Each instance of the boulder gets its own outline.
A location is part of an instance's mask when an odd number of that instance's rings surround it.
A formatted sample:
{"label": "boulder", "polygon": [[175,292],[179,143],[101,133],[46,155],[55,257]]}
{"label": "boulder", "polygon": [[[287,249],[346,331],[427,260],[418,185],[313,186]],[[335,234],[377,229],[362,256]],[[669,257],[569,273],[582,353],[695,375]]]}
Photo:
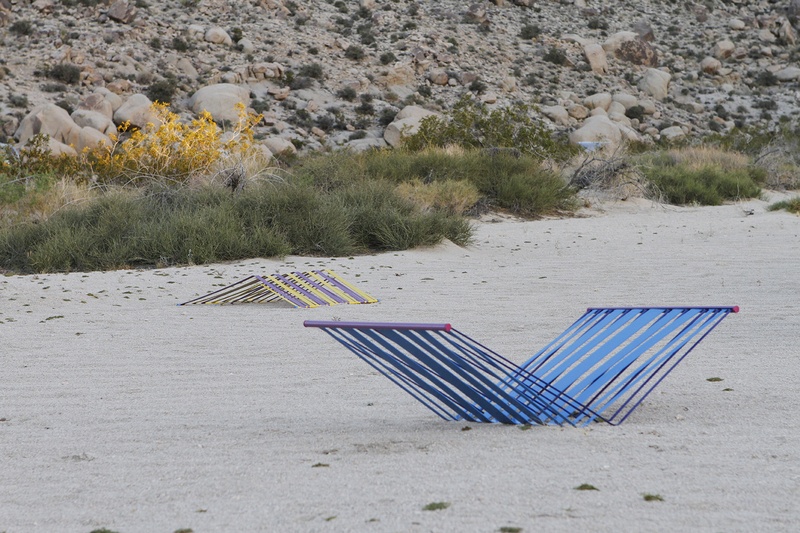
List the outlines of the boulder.
{"label": "boulder", "polygon": [[616,101],[612,101],[606,110],[610,117],[613,113],[624,115],[626,111],[626,107],[621,103]]}
{"label": "boulder", "polygon": [[224,121],[237,122],[239,118],[238,103],[247,108],[250,104],[250,92],[247,87],[223,83],[206,86],[195,92],[188,100],[188,106],[196,115],[204,111],[210,113],[214,121],[218,123]]}
{"label": "boulder", "polygon": [[572,144],[587,143],[607,143],[608,145],[615,146],[621,142],[622,136],[619,126],[604,115],[598,115],[587,118],[581,127],[570,134],[569,139]]}
{"label": "boulder", "polygon": [[606,111],[610,105],[612,101],[612,95],[609,93],[595,93],[585,98],[583,103],[588,109],[592,110],[597,108],[601,108]]}
{"label": "boulder", "polygon": [[203,38],[206,42],[209,42],[215,44],[222,44],[227,46],[231,46],[233,42],[230,36],[223,28],[219,27],[211,27],[205,31]]}
{"label": "boulder", "polygon": [[187,28],[186,33],[191,39],[199,41],[203,40],[204,36],[206,32],[205,28],[201,25],[197,24],[190,24]]}
{"label": "boulder", "polygon": [[130,6],[126,0],[118,0],[111,5],[107,11],[107,15],[110,19],[120,23],[129,24],[136,18],[136,7]]}
{"label": "boulder", "polygon": [[783,69],[776,72],[775,75],[778,80],[782,82],[787,82],[794,81],[800,79],[800,68],[796,67],[788,67]]}
{"label": "boulder", "polygon": [[410,105],[405,107],[395,116],[395,120],[400,120],[410,118],[415,118],[420,120],[428,116],[437,115],[437,113],[431,111],[419,106],[414,105]]}
{"label": "boulder", "polygon": [[388,88],[390,87],[397,86],[412,85],[416,79],[416,75],[414,69],[411,65],[406,63],[387,68],[384,73],[376,78],[376,83]]}
{"label": "boulder", "polygon": [[71,139],[70,146],[74,147],[77,152],[81,152],[86,149],[91,150],[103,147],[108,147],[112,146],[111,139],[96,129],[89,127],[82,127],[77,129],[77,135]]}
{"label": "boulder", "polygon": [[625,111],[626,111],[632,107],[638,105],[638,99],[636,96],[623,92],[619,92],[614,94],[612,98],[612,102],[618,103],[622,105]]}
{"label": "boulder", "polygon": [[654,32],[650,24],[645,19],[641,19],[633,24],[633,31],[635,31],[640,39],[647,42],[653,42],[655,38]]}
{"label": "boulder", "polygon": [[38,134],[48,135],[51,139],[60,143],[69,144],[69,140],[77,137],[80,127],[75,123],[66,110],[54,104],[46,104],[35,108],[26,116],[21,121],[14,135],[21,145],[25,144],[34,136]]}
{"label": "boulder", "polygon": [[123,99],[119,95],[104,87],[100,87],[95,90],[95,94],[100,94],[111,105],[112,113],[112,119],[113,117],[113,111],[116,111],[123,103]]}
{"label": "boulder", "polygon": [[179,72],[192,79],[196,79],[200,75],[192,63],[188,58],[183,57],[177,60],[175,66]]}
{"label": "boulder", "polygon": [[418,131],[422,121],[429,116],[437,114],[418,106],[405,106],[395,117],[394,121],[387,126],[384,132],[384,139],[386,143],[393,147],[398,146],[406,136],[412,135]]}
{"label": "boulder", "polygon": [[252,54],[255,50],[255,45],[251,40],[246,38],[242,38],[236,43],[238,48],[242,53],[247,54]]}
{"label": "boulder", "polygon": [[608,65],[606,53],[602,46],[598,44],[592,43],[583,47],[584,55],[593,73],[602,75],[608,72]]}
{"label": "boulder", "polygon": [[284,137],[272,136],[263,140],[263,144],[268,148],[271,153],[276,155],[287,154],[294,154],[298,151],[292,142]]}
{"label": "boulder", "polygon": [[700,62],[700,67],[703,72],[709,74],[717,74],[722,67],[722,63],[717,59],[711,56],[707,56]]}
{"label": "boulder", "polygon": [[671,126],[660,131],[661,138],[667,141],[674,141],[679,140],[685,137],[686,135],[682,128],[679,126]]}
{"label": "boulder", "polygon": [[107,118],[110,122],[113,118],[113,107],[110,101],[108,101],[104,95],[96,92],[82,99],[78,105],[78,110],[92,111],[100,114]]}
{"label": "boulder", "polygon": [[671,76],[668,72],[653,68],[649,68],[645,72],[637,87],[645,93],[660,101],[664,99],[667,95]]}
{"label": "boulder", "polygon": [[787,20],[783,19],[780,23],[778,30],[778,37],[782,44],[794,46],[797,41],[797,35],[791,23]]}
{"label": "boulder", "polygon": [[585,119],[589,114],[589,110],[584,106],[580,104],[573,104],[568,107],[567,111],[571,117],[576,119],[581,120]]}
{"label": "boulder", "polygon": [[449,78],[446,72],[442,69],[432,69],[428,75],[428,79],[432,84],[437,85],[447,85]]}
{"label": "boulder", "polygon": [[717,42],[712,49],[711,54],[716,58],[721,60],[730,57],[733,53],[736,47],[732,41],[726,39],[721,41]]}
{"label": "boulder", "polygon": [[117,129],[112,119],[102,113],[88,109],[83,109],[79,108],[72,113],[71,117],[76,124],[81,127],[87,127],[92,128],[105,135],[115,134]]}
{"label": "boulder", "polygon": [[72,147],[64,143],[58,141],[52,138],[48,138],[48,148],[50,152],[51,156],[57,157],[55,156],[65,155],[74,157],[77,156],[77,151]]}
{"label": "boulder", "polygon": [[609,36],[606,41],[602,44],[602,48],[608,53],[615,53],[625,41],[630,41],[639,40],[639,36],[638,33],[630,31],[622,31]]}
{"label": "boulder", "polygon": [[562,106],[541,106],[541,112],[552,121],[557,124],[563,126],[568,126],[570,123],[570,117],[566,108]]}
{"label": "boulder", "polygon": [[632,64],[650,67],[654,67],[658,65],[658,54],[655,48],[651,44],[640,39],[622,41],[615,52],[615,57]]}
{"label": "boulder", "polygon": [[152,103],[148,97],[142,94],[134,94],[125,101],[114,113],[114,123],[121,124],[125,122],[140,129],[144,129],[148,124],[152,124],[157,127],[161,125],[161,121],[155,113],[152,107]]}
{"label": "boulder", "polygon": [[746,26],[745,22],[739,19],[734,18],[729,21],[728,25],[730,29],[736,31],[740,31],[745,30]]}
{"label": "boulder", "polygon": [[378,149],[385,148],[388,146],[385,140],[381,138],[367,137],[368,138],[358,139],[346,142],[344,146],[356,153],[366,151],[372,149]]}

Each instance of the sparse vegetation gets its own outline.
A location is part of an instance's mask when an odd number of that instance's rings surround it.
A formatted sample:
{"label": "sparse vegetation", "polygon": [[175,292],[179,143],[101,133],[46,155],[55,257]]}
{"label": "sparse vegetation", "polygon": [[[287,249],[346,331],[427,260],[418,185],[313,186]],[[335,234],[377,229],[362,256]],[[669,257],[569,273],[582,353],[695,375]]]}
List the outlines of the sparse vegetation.
{"label": "sparse vegetation", "polygon": [[324,79],[324,74],[323,67],[318,63],[313,63],[309,65],[302,65],[298,71],[298,75],[319,80]]}
{"label": "sparse vegetation", "polygon": [[343,88],[337,92],[337,96],[342,99],[348,101],[352,101],[356,99],[357,93],[355,89],[348,86]]}
{"label": "sparse vegetation", "polygon": [[791,212],[791,213],[800,214],[800,196],[799,196],[786,200],[780,201],[772,204],[767,208],[769,211],[784,210]]}
{"label": "sparse vegetation", "polygon": [[702,205],[719,205],[726,201],[758,197],[761,192],[760,186],[766,181],[766,173],[763,169],[753,165],[746,155],[706,147],[704,148],[685,148],[645,154],[638,159],[639,168],[644,176],[656,186],[666,202],[682,205],[695,203]]}
{"label": "sparse vegetation", "polygon": [[417,133],[405,139],[405,147],[413,151],[431,147],[443,147],[451,145],[476,148],[513,148],[521,153],[543,159],[547,157],[563,159],[577,151],[566,143],[556,140],[549,129],[540,121],[532,116],[532,110],[529,106],[522,104],[490,110],[485,106],[464,95],[455,105],[446,117],[431,116],[424,119]]}
{"label": "sparse vegetation", "polygon": [[14,22],[9,26],[9,30],[13,33],[22,36],[32,35],[33,31],[33,25],[30,20],[22,19]]}
{"label": "sparse vegetation", "polygon": [[358,61],[366,57],[366,53],[362,47],[355,45],[350,45],[345,51],[345,57],[354,61]]}
{"label": "sparse vegetation", "polygon": [[429,511],[442,510],[448,508],[451,504],[448,502],[433,502],[424,506],[422,510]]}
{"label": "sparse vegetation", "polygon": [[569,60],[565,52],[561,49],[554,46],[551,46],[548,50],[543,56],[543,60],[554,64],[563,66],[568,64]]}
{"label": "sparse vegetation", "polygon": [[163,103],[167,104],[171,103],[177,89],[177,79],[170,77],[152,83],[147,89],[146,94],[151,101]]}
{"label": "sparse vegetation", "polygon": [[77,84],[80,80],[81,69],[77,65],[65,63],[61,63],[53,66],[46,71],[46,74],[49,78],[54,79],[63,83],[72,85]]}
{"label": "sparse vegetation", "polygon": [[386,52],[382,54],[381,55],[379,59],[381,64],[383,65],[387,65],[392,63],[396,61],[397,59],[394,53],[390,52]]}
{"label": "sparse vegetation", "polygon": [[537,37],[541,34],[541,29],[538,25],[532,24],[526,24],[520,29],[519,37],[526,40],[533,39]]}

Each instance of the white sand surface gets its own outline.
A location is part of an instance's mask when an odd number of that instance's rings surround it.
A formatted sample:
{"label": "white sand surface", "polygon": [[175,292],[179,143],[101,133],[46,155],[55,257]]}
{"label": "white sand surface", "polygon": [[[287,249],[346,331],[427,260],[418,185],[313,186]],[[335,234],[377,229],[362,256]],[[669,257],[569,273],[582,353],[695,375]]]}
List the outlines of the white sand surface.
{"label": "white sand surface", "polygon": [[[800,218],[784,212],[766,212],[767,200],[719,207],[676,207],[633,201],[598,204],[581,217],[523,222],[496,216],[477,223],[475,243],[464,249],[448,243],[433,248],[348,258],[287,258],[169,269],[0,277],[0,532],[86,532],[103,527],[122,533],[173,532],[184,527],[200,532],[492,532],[515,527],[525,531],[707,531],[711,532],[798,531],[800,515]],[[729,315],[620,427],[597,424],[582,429],[445,422],[320,331],[302,327],[305,319],[449,323],[517,363],[525,360],[591,306],[740,305],[741,313]],[[328,267],[381,300],[376,304],[297,309],[275,304],[180,306],[176,304],[251,275]],[[451,504],[444,510],[422,510],[432,501]],[[596,486],[596,491],[575,490],[584,482]],[[664,501],[644,501],[644,494],[660,495]]]}

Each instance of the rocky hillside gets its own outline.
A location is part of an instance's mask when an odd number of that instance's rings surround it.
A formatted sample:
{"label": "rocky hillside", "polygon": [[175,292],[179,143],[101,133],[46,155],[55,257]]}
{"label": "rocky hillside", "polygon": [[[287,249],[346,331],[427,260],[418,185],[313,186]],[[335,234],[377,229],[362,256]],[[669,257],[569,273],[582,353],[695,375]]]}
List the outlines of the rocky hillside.
{"label": "rocky hillside", "polygon": [[285,150],[396,145],[404,125],[411,129],[424,111],[444,112],[466,93],[490,105],[535,104],[543,119],[576,141],[635,139],[646,141],[723,132],[742,125],[772,130],[784,123],[796,124],[800,104],[797,30],[800,24],[800,0],[607,1],[577,0],[499,0],[476,2],[457,0],[179,0],[168,2],[149,0],[0,0],[0,142],[23,142],[36,131],[55,132],[45,124],[53,120],[69,123],[72,133],[55,140],[76,146],[79,131],[94,143],[122,120],[147,120],[143,107],[153,100],[171,101],[172,109],[189,119],[207,108],[219,123],[232,119],[232,103],[239,101],[265,116],[257,127],[257,136],[272,152]]}

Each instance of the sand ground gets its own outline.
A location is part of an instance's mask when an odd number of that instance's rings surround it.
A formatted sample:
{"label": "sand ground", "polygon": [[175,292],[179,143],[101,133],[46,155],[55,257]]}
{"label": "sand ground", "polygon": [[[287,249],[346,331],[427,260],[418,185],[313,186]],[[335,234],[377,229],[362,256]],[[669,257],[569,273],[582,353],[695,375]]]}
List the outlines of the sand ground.
{"label": "sand ground", "polygon": [[[800,347],[800,218],[784,212],[766,212],[767,200],[735,205],[679,208],[640,201],[598,203],[582,217],[524,222],[494,216],[476,224],[476,243],[464,249],[448,243],[433,248],[340,259],[293,257],[170,269],[0,277],[0,532],[86,532],[103,527],[122,533],[175,532],[347,531],[382,532],[490,532],[515,527],[525,531],[796,531],[800,522]],[[321,332],[301,326],[305,319],[449,323],[514,361],[521,362],[594,305],[741,305],[674,371],[621,427],[594,425],[585,429],[452,423],[440,419]],[[180,306],[176,304],[247,276],[328,267],[381,300],[378,304],[295,309],[280,305]],[[422,510],[432,501],[451,504],[444,510]],[[644,494],[660,495],[664,501],[644,501]],[[586,482],[598,491],[574,490]]]}

